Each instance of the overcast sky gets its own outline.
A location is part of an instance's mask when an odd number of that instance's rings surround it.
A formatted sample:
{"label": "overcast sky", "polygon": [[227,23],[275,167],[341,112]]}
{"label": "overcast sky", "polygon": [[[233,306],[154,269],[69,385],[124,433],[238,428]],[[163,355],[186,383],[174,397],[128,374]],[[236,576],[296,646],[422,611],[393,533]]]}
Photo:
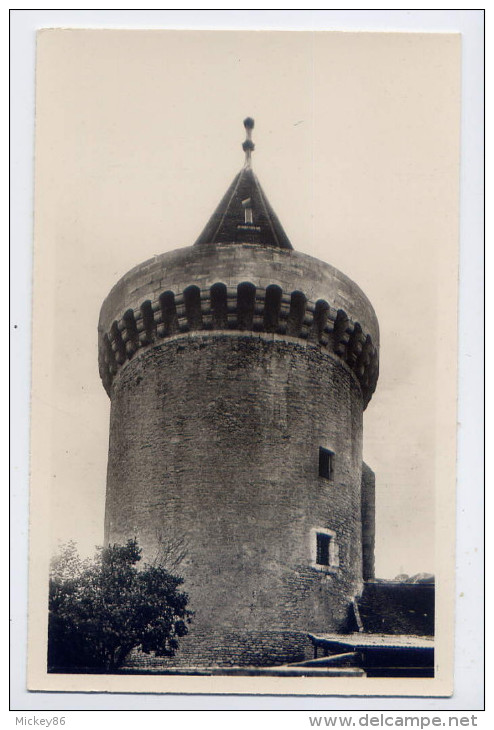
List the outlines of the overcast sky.
{"label": "overcast sky", "polygon": [[33,410],[40,456],[33,459],[35,482],[50,498],[48,536],[52,544],[74,538],[85,554],[102,542],[110,402],[99,380],[97,362],[97,322],[101,303],[117,280],[135,265],[156,254],[192,244],[242,164],[243,118],[248,115],[256,118],[254,168],[295,249],[331,263],[352,278],[370,298],[379,320],[381,333],[380,380],[364,416],[364,458],[377,474],[376,574],[381,577],[434,570],[434,536],[438,441],[438,356],[443,347],[454,371],[456,353],[451,347],[456,302],[441,294],[456,281],[459,117],[459,35],[421,34],[109,31],[44,31],[38,40],[36,222]]}

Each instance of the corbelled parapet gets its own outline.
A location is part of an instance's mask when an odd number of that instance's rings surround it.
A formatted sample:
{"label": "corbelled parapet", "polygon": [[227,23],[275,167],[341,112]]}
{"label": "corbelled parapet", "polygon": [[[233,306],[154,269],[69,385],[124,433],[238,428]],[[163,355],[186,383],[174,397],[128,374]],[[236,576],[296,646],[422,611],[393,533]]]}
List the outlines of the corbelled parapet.
{"label": "corbelled parapet", "polygon": [[378,323],[369,301],[353,282],[332,266],[297,252],[245,244],[233,246],[213,244],[182,249],[156,257],[134,268],[119,281],[103,304],[99,325],[99,364],[102,381],[109,395],[112,382],[120,368],[146,348],[156,346],[164,340],[200,331],[244,332],[260,337],[295,338],[320,347],[346,364],[356,377],[362,390],[364,408],[369,401],[377,384],[379,363],[378,353],[379,339]]}

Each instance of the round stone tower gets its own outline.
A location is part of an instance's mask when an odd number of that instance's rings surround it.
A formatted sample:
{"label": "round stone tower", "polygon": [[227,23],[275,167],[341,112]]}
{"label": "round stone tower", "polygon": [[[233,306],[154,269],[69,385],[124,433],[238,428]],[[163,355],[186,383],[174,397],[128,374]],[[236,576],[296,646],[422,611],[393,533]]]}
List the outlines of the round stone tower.
{"label": "round stone tower", "polygon": [[362,414],[377,384],[379,328],[372,306],[357,285],[332,266],[294,251],[251,168],[253,120],[246,119],[245,163],[195,244],[148,260],[131,270],[116,284],[103,304],[99,324],[99,357],[101,378],[111,400],[111,415],[104,543],[120,543],[136,535],[148,562],[164,554],[183,577],[194,619],[173,662],[190,665],[267,664],[295,661],[307,655],[307,633],[344,630],[353,599],[361,591],[363,579],[362,516],[367,510],[362,501]]}

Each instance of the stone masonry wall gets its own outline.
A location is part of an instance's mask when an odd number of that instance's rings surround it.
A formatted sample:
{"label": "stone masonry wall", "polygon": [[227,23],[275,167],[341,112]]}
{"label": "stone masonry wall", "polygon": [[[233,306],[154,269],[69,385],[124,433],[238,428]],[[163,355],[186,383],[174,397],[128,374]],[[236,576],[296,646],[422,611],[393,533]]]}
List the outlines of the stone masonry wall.
{"label": "stone masonry wall", "polygon": [[[186,554],[180,566],[195,617],[176,661],[190,664],[267,663],[299,659],[306,649],[306,632],[337,631],[345,625],[349,603],[362,589],[361,479],[362,457],[362,393],[354,373],[338,358],[316,345],[273,334],[199,332],[180,335],[143,349],[122,366],[113,382],[105,532],[106,542],[120,542],[137,535],[147,559],[154,559],[161,540],[166,546],[181,544]],[[338,548],[338,566],[323,571],[315,565],[315,528],[333,530]],[[335,454],[333,480],[319,477],[319,446]]]}
{"label": "stone masonry wall", "polygon": [[434,635],[435,611],[435,583],[408,583],[388,581],[370,581],[365,583],[363,592],[358,602],[359,610],[364,629],[368,633],[402,634],[409,635],[430,636]]}

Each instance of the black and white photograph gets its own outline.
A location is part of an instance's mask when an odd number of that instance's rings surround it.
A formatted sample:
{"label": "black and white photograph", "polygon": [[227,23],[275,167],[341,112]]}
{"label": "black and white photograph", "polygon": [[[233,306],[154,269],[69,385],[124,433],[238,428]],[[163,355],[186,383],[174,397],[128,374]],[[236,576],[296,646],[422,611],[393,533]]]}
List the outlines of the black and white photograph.
{"label": "black and white photograph", "polygon": [[30,539],[29,690],[449,696],[453,687],[454,583],[461,35],[457,33],[134,30],[46,28],[37,36]]}

